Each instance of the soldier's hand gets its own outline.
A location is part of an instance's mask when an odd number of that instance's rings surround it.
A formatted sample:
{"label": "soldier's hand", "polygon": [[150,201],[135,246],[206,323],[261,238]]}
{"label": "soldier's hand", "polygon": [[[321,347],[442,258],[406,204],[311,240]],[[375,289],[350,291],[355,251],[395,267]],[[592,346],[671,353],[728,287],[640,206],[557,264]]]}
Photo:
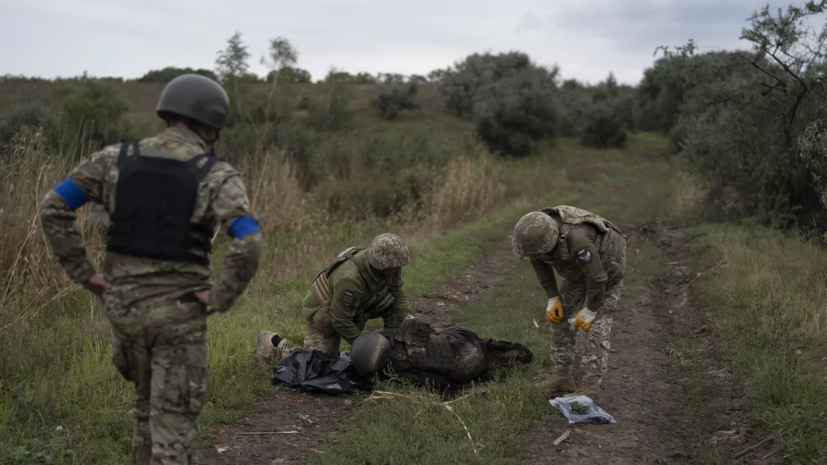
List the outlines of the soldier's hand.
{"label": "soldier's hand", "polygon": [[548,304],[546,310],[546,318],[549,323],[560,323],[563,318],[563,305],[561,300],[557,297],[553,297],[548,300]]}
{"label": "soldier's hand", "polygon": [[584,331],[588,331],[592,323],[596,316],[596,311],[592,311],[585,307],[577,313],[573,322],[573,326],[575,331],[582,329]]}
{"label": "soldier's hand", "polygon": [[111,287],[110,285],[101,274],[97,274],[89,278],[86,282],[82,283],[83,287],[98,297],[99,301],[102,303],[104,302],[103,295],[105,290]]}
{"label": "soldier's hand", "polygon": [[206,290],[202,291],[194,292],[193,294],[197,300],[206,306],[206,315],[210,315],[216,311],[210,306],[211,290]]}

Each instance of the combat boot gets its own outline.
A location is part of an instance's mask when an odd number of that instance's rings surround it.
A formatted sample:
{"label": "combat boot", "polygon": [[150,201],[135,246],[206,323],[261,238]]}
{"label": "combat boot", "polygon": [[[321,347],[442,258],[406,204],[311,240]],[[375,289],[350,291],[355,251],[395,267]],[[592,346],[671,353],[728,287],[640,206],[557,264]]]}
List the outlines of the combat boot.
{"label": "combat boot", "polygon": [[545,380],[537,384],[536,386],[545,397],[552,397],[561,394],[570,393],[576,390],[576,384],[569,367],[555,369],[551,376]]}
{"label": "combat boot", "polygon": [[272,338],[279,335],[275,332],[261,331],[257,338],[257,346],[256,355],[261,365],[266,368],[270,368],[271,367],[270,363],[273,356],[276,355],[277,349],[272,342]]}

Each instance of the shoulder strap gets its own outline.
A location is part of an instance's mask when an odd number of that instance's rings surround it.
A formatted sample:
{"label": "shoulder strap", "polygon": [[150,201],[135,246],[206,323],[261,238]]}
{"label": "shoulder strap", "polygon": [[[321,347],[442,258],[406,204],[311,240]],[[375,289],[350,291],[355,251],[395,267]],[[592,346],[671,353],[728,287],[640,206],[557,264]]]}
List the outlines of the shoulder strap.
{"label": "shoulder strap", "polygon": [[140,140],[123,140],[121,146],[118,158],[118,167],[119,169],[123,168],[126,164],[128,160],[129,154],[129,148],[132,147],[133,151],[133,156],[140,156],[140,150],[139,148]]}

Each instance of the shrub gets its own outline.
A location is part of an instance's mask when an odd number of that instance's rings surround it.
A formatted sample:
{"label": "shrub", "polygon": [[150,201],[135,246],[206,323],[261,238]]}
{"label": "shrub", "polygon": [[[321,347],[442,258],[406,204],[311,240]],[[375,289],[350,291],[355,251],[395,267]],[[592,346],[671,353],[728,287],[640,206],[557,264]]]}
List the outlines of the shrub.
{"label": "shrub", "polygon": [[402,110],[408,110],[412,111],[420,108],[420,104],[417,102],[416,98],[418,91],[418,86],[413,83],[408,85],[406,89],[398,87],[394,88],[390,91],[383,92],[376,98],[371,101],[371,106],[379,109],[383,119],[392,120],[396,119]]}
{"label": "shrub", "polygon": [[129,126],[123,117],[129,108],[127,103],[114,83],[85,78],[58,92],[61,103],[61,115],[65,119],[67,133],[75,135],[81,140],[98,146],[116,142],[125,137],[129,130]]}
{"label": "shrub", "polygon": [[625,146],[627,136],[626,131],[627,126],[626,121],[626,115],[624,115],[622,107],[615,102],[594,105],[590,114],[588,123],[585,128],[580,141],[582,145],[590,147],[603,148],[615,147],[618,148]]}
{"label": "shrub", "polygon": [[353,118],[353,113],[349,107],[352,97],[346,86],[346,84],[340,81],[333,81],[326,84],[324,95],[316,100],[310,109],[308,117],[309,124],[315,129],[321,131],[336,131],[348,128]]}
{"label": "shrub", "polygon": [[559,121],[557,96],[552,74],[548,73],[541,69],[527,69],[519,74],[493,82],[480,89],[474,101],[477,134],[490,150],[504,155],[523,156],[531,154],[540,140],[552,138],[556,135]]}
{"label": "shrub", "polygon": [[4,119],[0,121],[0,146],[9,143],[20,128],[25,126],[36,127],[41,127],[45,125],[50,116],[49,109],[38,102],[33,102],[12,107]]}

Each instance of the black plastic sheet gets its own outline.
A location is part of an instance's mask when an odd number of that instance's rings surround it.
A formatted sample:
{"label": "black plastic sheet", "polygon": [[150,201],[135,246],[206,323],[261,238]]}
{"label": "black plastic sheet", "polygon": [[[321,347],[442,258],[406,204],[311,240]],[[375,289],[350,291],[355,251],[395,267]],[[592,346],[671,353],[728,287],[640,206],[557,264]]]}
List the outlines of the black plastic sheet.
{"label": "black plastic sheet", "polygon": [[348,356],[345,352],[336,357],[314,350],[298,349],[291,352],[276,364],[271,378],[274,385],[281,384],[291,388],[297,388],[307,391],[321,391],[332,395],[369,392],[374,388],[370,379],[360,376],[352,365]]}

